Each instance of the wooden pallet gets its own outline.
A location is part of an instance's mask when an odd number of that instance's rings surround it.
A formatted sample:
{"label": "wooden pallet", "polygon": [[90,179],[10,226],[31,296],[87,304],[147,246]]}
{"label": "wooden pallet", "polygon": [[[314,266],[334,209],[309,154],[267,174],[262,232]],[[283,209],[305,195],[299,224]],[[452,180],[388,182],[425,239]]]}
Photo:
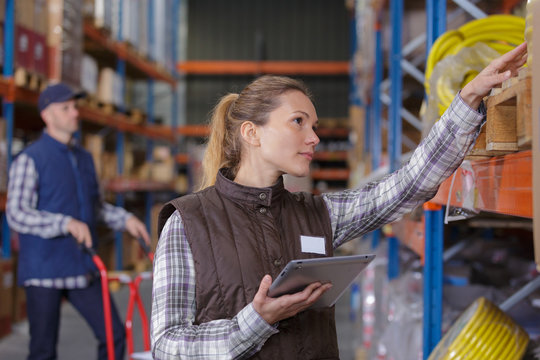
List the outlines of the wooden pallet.
{"label": "wooden pallet", "polygon": [[501,89],[494,89],[491,96],[488,97],[486,102],[487,110],[486,137],[486,150],[491,151],[500,151],[508,153],[518,151],[531,149],[532,133],[532,110],[531,93],[532,79],[528,68],[524,68],[520,72],[519,76],[509,79],[503,83]]}

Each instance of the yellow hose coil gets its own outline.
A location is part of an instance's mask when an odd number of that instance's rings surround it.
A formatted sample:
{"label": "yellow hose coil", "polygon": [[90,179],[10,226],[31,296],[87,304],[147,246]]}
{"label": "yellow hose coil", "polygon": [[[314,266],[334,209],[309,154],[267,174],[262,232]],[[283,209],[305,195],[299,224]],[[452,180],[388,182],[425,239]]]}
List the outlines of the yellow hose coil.
{"label": "yellow hose coil", "polygon": [[428,360],[463,360],[468,359],[475,360],[479,359],[486,360],[520,360],[526,350],[529,339],[527,333],[506,314],[495,305],[486,299],[482,297],[471,304],[455,322],[430,355]]}
{"label": "yellow hose coil", "polygon": [[[434,67],[444,58],[457,55],[464,49],[472,46],[477,43],[481,42],[486,44],[499,53],[502,54],[512,49],[524,41],[525,25],[525,19],[511,15],[493,15],[485,18],[474,20],[462,26],[456,30],[451,30],[442,35],[434,42],[427,59],[425,75],[425,86],[426,92],[429,96],[431,92],[430,85],[430,80]],[[437,82],[436,96],[439,98],[439,117],[443,113],[450,104],[458,89],[449,88]],[[463,74],[454,74],[457,76],[464,76],[464,80],[459,82],[462,87],[476,76],[477,70]]]}

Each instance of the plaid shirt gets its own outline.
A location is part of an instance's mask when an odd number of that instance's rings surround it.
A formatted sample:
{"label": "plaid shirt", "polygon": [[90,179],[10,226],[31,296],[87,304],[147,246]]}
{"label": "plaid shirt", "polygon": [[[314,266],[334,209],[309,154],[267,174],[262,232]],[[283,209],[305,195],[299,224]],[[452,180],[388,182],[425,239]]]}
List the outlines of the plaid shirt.
{"label": "plaid shirt", "polygon": [[[159,240],[154,263],[154,273],[151,334],[154,359],[245,359],[258,352],[269,337],[278,332],[276,324],[270,325],[261,318],[250,303],[231,320],[220,319],[198,325],[192,325],[197,311],[195,297],[196,289],[194,263],[181,218],[177,210],[166,222]],[[381,180],[368,184],[360,189],[343,191],[323,195],[331,220],[334,249],[346,242],[394,221],[435,195],[440,184],[455,171],[471,148],[479,132],[485,113],[483,106],[476,112],[466,105],[457,95],[450,107],[415,151],[407,165]]]}
{"label": "plaid shirt", "polygon": [[[7,219],[10,226],[15,232],[36,235],[46,239],[68,234],[67,225],[72,217],[63,214],[37,210],[39,177],[33,159],[23,153],[18,156],[12,164],[10,169],[6,210]],[[84,288],[95,274],[89,274],[65,278],[45,279],[29,279],[25,282],[24,286],[37,286],[61,289]],[[98,210],[98,219],[103,221],[114,230],[124,230],[126,221],[131,214],[122,208],[100,201],[101,205]]]}

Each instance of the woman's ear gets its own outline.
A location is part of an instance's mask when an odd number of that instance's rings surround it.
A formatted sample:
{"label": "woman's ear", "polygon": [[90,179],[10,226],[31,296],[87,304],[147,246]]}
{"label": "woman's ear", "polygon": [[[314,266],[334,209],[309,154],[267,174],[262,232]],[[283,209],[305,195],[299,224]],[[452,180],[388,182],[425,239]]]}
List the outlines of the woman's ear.
{"label": "woman's ear", "polygon": [[248,144],[254,146],[260,146],[259,129],[253,122],[249,121],[246,121],[241,124],[240,129],[240,133],[241,135],[243,140]]}

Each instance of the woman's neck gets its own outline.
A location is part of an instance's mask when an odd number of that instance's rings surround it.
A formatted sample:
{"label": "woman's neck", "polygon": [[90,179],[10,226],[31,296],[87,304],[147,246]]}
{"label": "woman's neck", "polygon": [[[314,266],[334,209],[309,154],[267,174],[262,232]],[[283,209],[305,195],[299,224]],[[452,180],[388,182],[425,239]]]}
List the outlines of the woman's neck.
{"label": "woman's neck", "polygon": [[275,184],[281,174],[274,172],[266,171],[259,169],[255,169],[251,167],[245,166],[241,166],[238,171],[234,179],[234,181],[242,185],[252,187],[258,187],[260,188],[269,187]]}

